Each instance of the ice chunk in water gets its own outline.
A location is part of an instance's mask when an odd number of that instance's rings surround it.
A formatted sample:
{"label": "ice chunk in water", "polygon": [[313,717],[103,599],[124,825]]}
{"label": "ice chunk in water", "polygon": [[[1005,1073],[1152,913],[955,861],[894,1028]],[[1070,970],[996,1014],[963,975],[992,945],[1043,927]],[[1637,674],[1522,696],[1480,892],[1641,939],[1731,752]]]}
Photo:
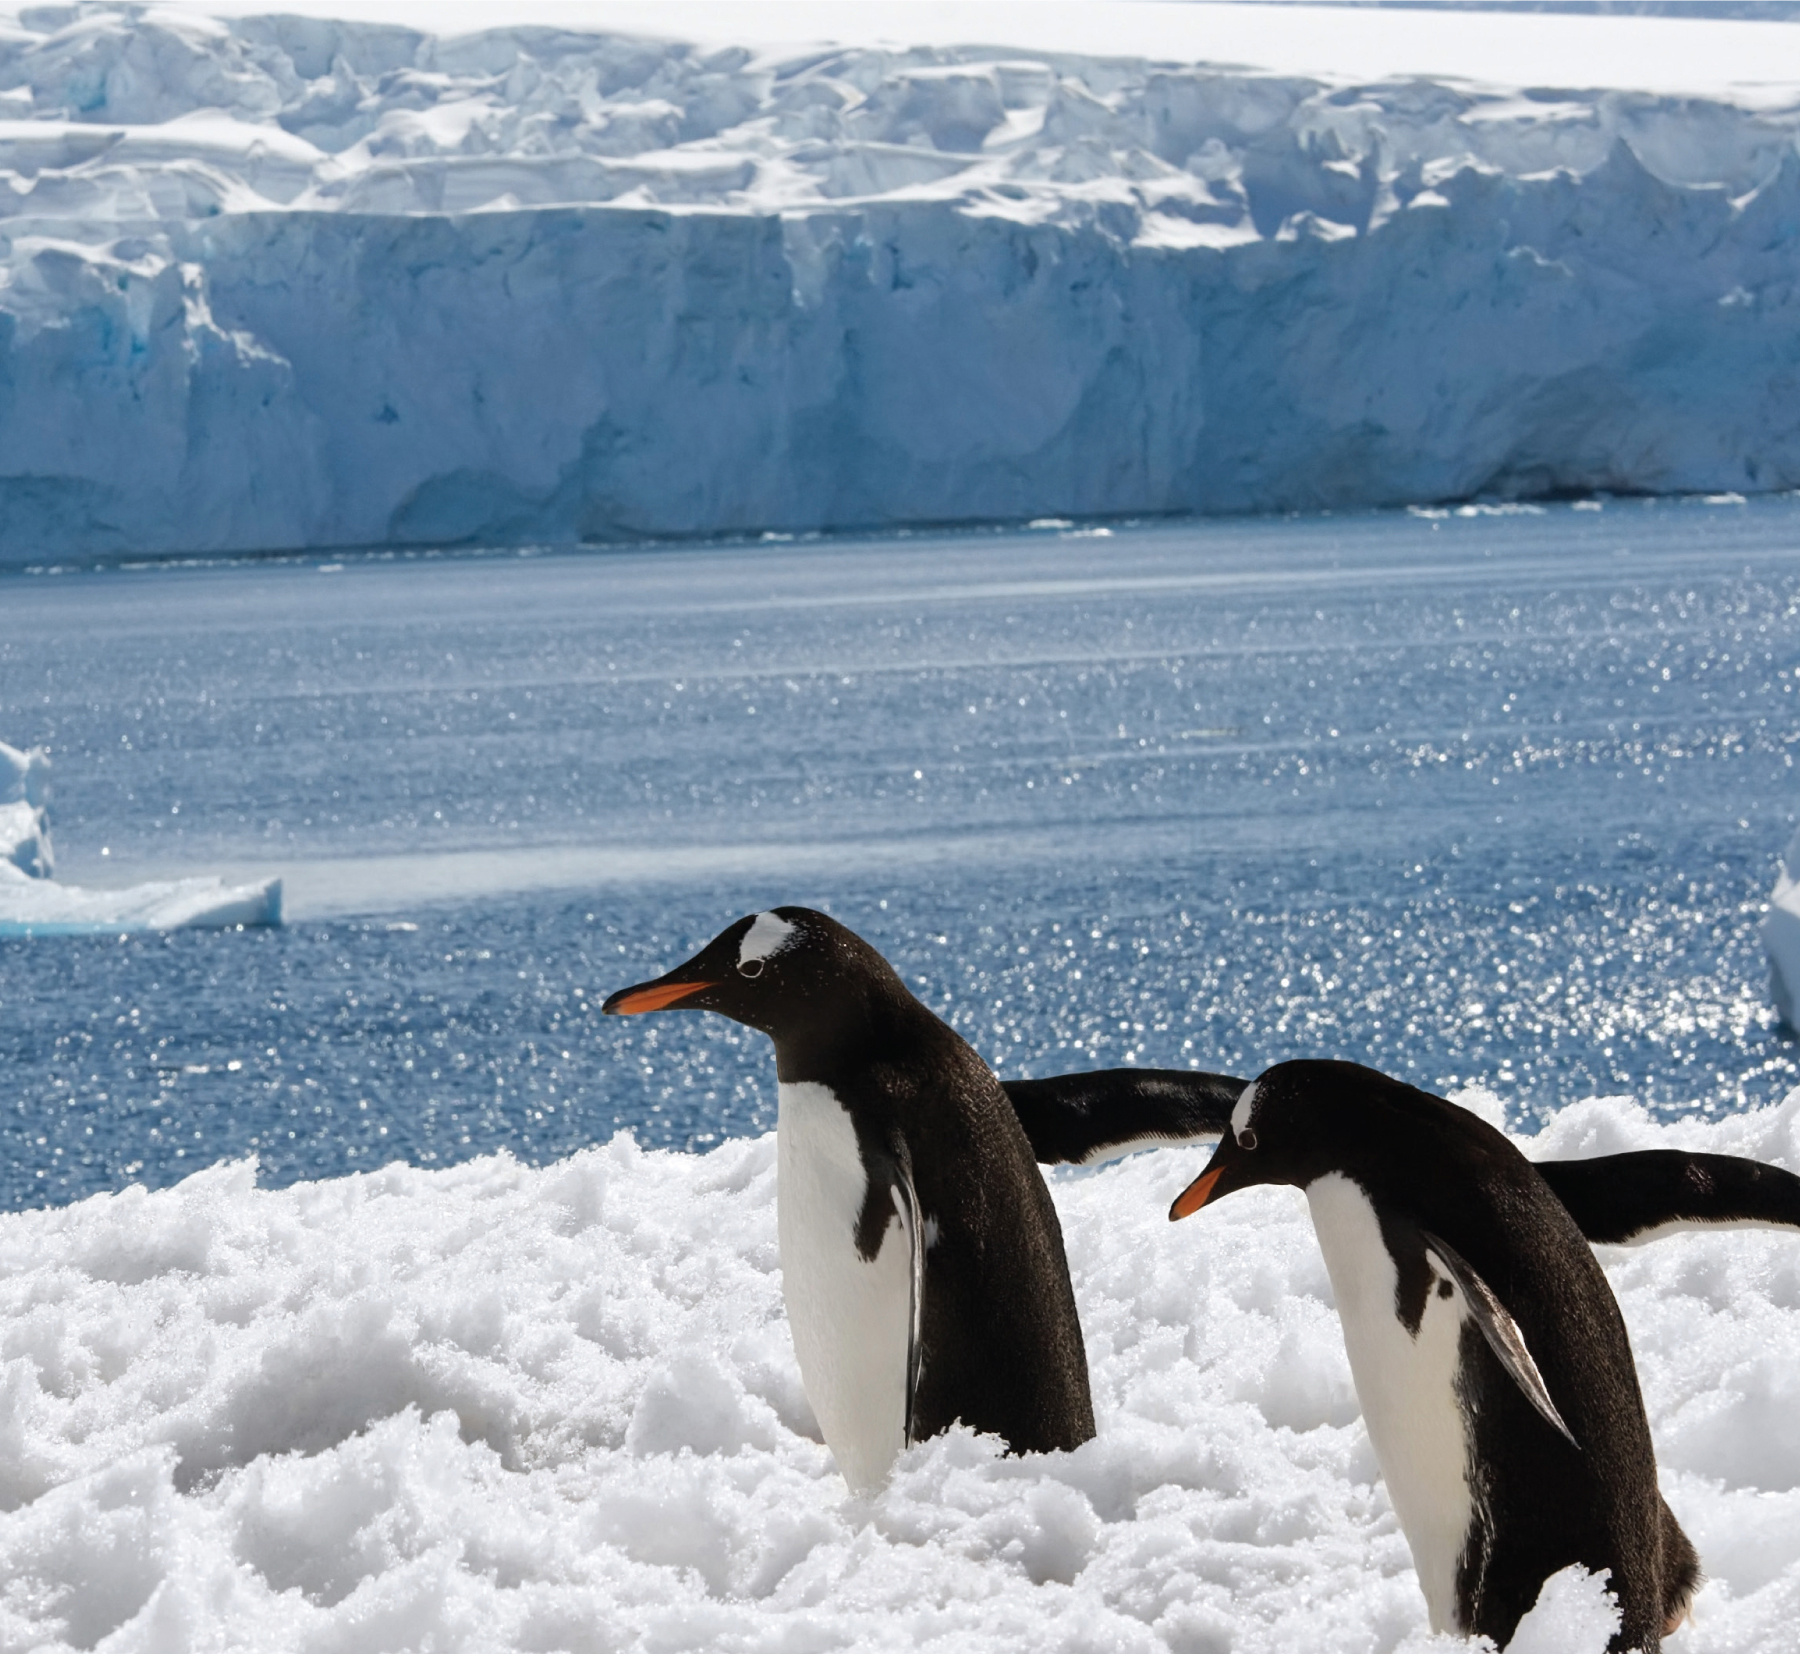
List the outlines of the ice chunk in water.
{"label": "ice chunk in water", "polygon": [[1796,830],[1783,854],[1769,910],[1763,921],[1762,933],[1771,968],[1771,993],[1784,1024],[1800,1030],[1800,877],[1800,829]]}
{"label": "ice chunk in water", "polygon": [[49,757],[45,749],[35,747],[21,751],[0,741],[0,861],[34,878],[50,878],[54,863],[48,823]]}
{"label": "ice chunk in water", "polygon": [[[86,889],[28,876],[9,863],[0,863],[0,937],[119,933],[190,928],[212,929],[281,924],[281,880],[271,879],[232,887],[213,877],[152,881],[117,890]],[[4,832],[4,811],[0,809],[0,832]]]}
{"label": "ice chunk in water", "polygon": [[0,741],[0,938],[60,934],[109,934],[133,931],[275,925],[281,922],[281,885],[278,878],[229,887],[216,877],[149,882],[121,890],[92,890],[55,883],[48,820],[49,758],[44,748],[17,749]]}

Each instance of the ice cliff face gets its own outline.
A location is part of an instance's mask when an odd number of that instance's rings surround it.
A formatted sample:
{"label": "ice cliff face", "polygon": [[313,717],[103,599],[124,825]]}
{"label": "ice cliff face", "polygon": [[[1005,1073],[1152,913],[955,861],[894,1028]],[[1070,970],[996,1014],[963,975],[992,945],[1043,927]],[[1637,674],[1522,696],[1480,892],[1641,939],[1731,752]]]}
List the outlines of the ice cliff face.
{"label": "ice cliff face", "polygon": [[1357,86],[1201,67],[977,50],[751,52],[520,28],[445,40],[398,28],[265,17],[222,23],[108,9],[45,6],[0,31],[0,561],[122,551],[625,537],[1057,515],[1300,508],[1587,490],[1760,490],[1800,486],[1799,107],[1607,94],[1523,94],[1420,80]]}

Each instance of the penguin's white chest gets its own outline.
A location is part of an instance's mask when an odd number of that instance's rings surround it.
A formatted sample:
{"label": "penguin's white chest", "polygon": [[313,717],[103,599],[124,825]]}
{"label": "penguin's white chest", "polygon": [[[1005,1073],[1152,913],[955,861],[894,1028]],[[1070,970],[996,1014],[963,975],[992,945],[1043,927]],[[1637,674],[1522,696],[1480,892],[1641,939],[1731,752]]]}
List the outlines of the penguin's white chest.
{"label": "penguin's white chest", "polygon": [[1381,1236],[1375,1209],[1360,1185],[1335,1172],[1314,1181],[1305,1191],[1337,1302],[1347,1352],[1363,1415],[1391,1500],[1411,1549],[1434,1633],[1458,1631],[1455,1580],[1473,1517],[1466,1421],[1455,1391],[1465,1306],[1459,1289],[1444,1297],[1434,1281],[1415,1337],[1398,1317],[1396,1302],[1397,1268]]}
{"label": "penguin's white chest", "polygon": [[906,1382],[912,1307],[912,1247],[897,1213],[888,1221],[877,1257],[868,1261],[857,1250],[855,1232],[868,1189],[852,1119],[830,1089],[813,1081],[778,1086],[778,1232],[784,1295],[803,1383],[822,1431],[849,1486],[860,1492],[880,1486],[905,1442]]}

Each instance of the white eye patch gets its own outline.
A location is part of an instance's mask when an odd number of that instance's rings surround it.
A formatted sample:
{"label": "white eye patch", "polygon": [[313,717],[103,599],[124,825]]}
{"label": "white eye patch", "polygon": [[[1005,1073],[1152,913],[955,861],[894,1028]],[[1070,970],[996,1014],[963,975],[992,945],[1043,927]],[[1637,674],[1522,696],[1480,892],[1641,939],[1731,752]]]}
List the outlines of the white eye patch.
{"label": "white eye patch", "polygon": [[[765,912],[758,915],[741,942],[738,966],[741,972],[747,964],[761,967],[761,963],[789,946],[797,934],[797,927],[772,912]],[[746,974],[760,974],[759,970]]]}
{"label": "white eye patch", "polygon": [[[1253,1081],[1245,1087],[1233,1109],[1230,1119],[1230,1126],[1234,1138],[1242,1139],[1249,1126],[1254,1110],[1258,1083]],[[1252,1143],[1244,1146],[1254,1146],[1254,1138]]]}

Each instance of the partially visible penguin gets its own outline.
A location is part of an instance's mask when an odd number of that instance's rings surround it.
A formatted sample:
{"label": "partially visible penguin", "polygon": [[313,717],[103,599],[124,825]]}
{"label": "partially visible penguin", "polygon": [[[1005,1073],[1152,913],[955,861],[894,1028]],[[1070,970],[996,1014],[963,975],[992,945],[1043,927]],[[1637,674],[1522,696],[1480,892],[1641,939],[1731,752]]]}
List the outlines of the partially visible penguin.
{"label": "partially visible penguin", "polygon": [[778,1078],[778,1229],[784,1296],[806,1393],[843,1475],[860,1492],[880,1485],[900,1450],[957,1422],[1000,1435],[1015,1452],[1071,1449],[1095,1435],[1087,1363],[1056,1212],[1016,1116],[992,1071],[964,1041],[916,999],[875,949],[822,912],[783,906],[736,922],[692,959],[658,979],[612,994],[603,1011],[627,1015],[673,1007],[716,1011],[772,1037]]}
{"label": "partially visible penguin", "polygon": [[[1679,1232],[1726,1227],[1800,1229],[1800,1177],[1775,1166],[1742,1157],[1671,1150],[1649,1150],[1533,1163],[1590,1242],[1637,1245]],[[1248,1081],[1225,1074],[1130,1067],[1003,1082],[1039,1163],[1096,1165],[1151,1147],[1214,1142],[1223,1134]]]}
{"label": "partially visible penguin", "polygon": [[1423,1587],[1433,1631],[1488,1636],[1504,1647],[1550,1575],[1575,1562],[1608,1574],[1623,1617],[1612,1648],[1651,1651],[1684,1617],[1700,1576],[1695,1551],[1659,1494],[1650,1434],[1623,1319],[1591,1249],[1546,1181],[1503,1135],[1468,1111],[1356,1064],[1302,1060],[1273,1067],[1243,1091],[1209,1166],[1173,1204],[1172,1220],[1251,1184],[1289,1184],[1304,1190],[1331,1280],[1363,1418]]}

